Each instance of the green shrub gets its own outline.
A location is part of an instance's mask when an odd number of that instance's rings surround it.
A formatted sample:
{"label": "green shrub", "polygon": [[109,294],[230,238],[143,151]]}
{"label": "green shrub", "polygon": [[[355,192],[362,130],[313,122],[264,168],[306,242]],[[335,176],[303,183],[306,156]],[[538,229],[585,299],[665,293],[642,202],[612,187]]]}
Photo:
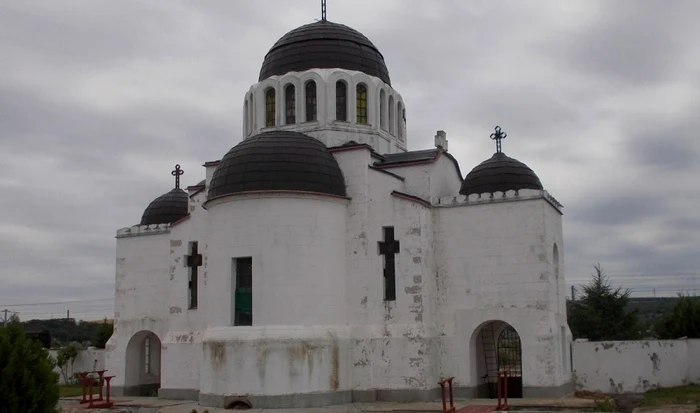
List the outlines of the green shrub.
{"label": "green shrub", "polygon": [[73,364],[79,353],[79,350],[76,344],[71,343],[67,345],[60,348],[57,352],[56,360],[56,364],[59,368],[63,377],[65,384],[72,384],[69,377],[68,372],[68,364],[72,369]]}
{"label": "green shrub", "polygon": [[610,398],[605,398],[607,399],[599,400],[595,400],[596,409],[594,409],[598,412],[617,412],[618,410],[617,406],[614,400]]}
{"label": "green shrub", "polygon": [[18,320],[14,318],[6,327],[0,327],[0,405],[3,411],[14,412],[39,413],[52,413],[56,411],[59,396],[58,375],[52,371],[55,365],[48,353],[39,342],[25,338],[23,330]]}

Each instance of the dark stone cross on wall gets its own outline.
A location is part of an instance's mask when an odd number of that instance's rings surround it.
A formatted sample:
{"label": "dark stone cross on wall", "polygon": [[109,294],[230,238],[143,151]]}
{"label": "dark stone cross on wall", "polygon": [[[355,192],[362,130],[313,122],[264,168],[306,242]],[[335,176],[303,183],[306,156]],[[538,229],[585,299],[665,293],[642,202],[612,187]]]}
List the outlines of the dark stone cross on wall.
{"label": "dark stone cross on wall", "polygon": [[394,238],[394,227],[384,227],[384,241],[379,241],[379,253],[384,256],[384,299],[387,301],[392,301],[396,300],[396,284],[395,255],[399,253],[400,249],[400,242]]}
{"label": "dark stone cross on wall", "polygon": [[190,268],[190,274],[188,287],[189,293],[189,308],[192,309],[197,308],[198,300],[197,288],[198,286],[198,267],[202,266],[202,255],[198,251],[198,243],[192,241],[190,255],[186,256],[186,266]]}

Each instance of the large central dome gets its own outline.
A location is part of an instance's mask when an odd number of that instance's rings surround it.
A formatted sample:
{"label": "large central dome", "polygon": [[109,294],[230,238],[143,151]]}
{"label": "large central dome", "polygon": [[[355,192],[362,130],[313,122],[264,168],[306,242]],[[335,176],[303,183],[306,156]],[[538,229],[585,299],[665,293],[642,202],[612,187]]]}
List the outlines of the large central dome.
{"label": "large central dome", "polygon": [[275,43],[266,55],[260,71],[259,82],[272,76],[318,68],[323,69],[335,68],[358,71],[379,78],[384,82],[390,85],[389,73],[382,55],[370,40],[359,32],[344,25],[330,22],[326,20],[322,20],[299,27],[287,33]]}

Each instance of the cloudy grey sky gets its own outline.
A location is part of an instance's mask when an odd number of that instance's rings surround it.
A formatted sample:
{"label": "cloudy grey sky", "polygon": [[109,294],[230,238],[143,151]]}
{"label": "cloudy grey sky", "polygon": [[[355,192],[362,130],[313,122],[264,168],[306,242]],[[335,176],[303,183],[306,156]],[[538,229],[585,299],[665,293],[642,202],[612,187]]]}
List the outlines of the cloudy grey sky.
{"label": "cloudy grey sky", "polygon": [[[384,54],[394,86],[406,99],[409,149],[431,148],[436,129],[444,129],[464,173],[493,153],[493,144],[488,137],[497,123],[508,133],[503,150],[531,166],[551,193],[565,205],[565,256],[568,282],[585,283],[594,263],[601,262],[613,280],[646,295],[693,287],[693,276],[700,293],[700,162],[700,55],[698,51],[700,2],[692,0],[545,1],[455,0],[329,0],[328,18],[364,32]],[[15,309],[25,318],[57,315],[69,308],[77,317],[96,318],[112,312],[115,230],[138,222],[149,201],[173,187],[170,172],[175,162],[183,165],[185,185],[204,179],[203,162],[218,159],[240,139],[243,94],[256,80],[265,53],[285,32],[320,17],[319,0],[115,0],[0,1],[0,308]],[[10,304],[76,301],[88,298],[96,301],[10,308]]]}

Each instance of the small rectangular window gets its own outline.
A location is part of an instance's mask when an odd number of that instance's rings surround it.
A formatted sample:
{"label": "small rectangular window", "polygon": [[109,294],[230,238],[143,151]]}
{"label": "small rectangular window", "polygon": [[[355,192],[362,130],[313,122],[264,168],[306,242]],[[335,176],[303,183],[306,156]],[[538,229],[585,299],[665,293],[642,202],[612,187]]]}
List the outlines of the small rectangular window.
{"label": "small rectangular window", "polygon": [[150,337],[146,337],[144,341],[144,368],[145,374],[150,374]]}
{"label": "small rectangular window", "polygon": [[295,85],[288,85],[285,90],[285,124],[289,125],[290,124],[295,124],[296,119],[295,116],[296,109],[295,102]]}
{"label": "small rectangular window", "polygon": [[252,326],[252,257],[244,257],[242,258],[235,258],[233,261],[235,275],[234,294],[234,303],[233,326]]}
{"label": "small rectangular window", "polygon": [[356,89],[356,122],[359,124],[368,124],[368,117],[367,94],[367,88],[363,85],[358,85]]}
{"label": "small rectangular window", "polygon": [[347,121],[347,88],[346,84],[342,81],[336,81],[336,119],[340,121]]}

